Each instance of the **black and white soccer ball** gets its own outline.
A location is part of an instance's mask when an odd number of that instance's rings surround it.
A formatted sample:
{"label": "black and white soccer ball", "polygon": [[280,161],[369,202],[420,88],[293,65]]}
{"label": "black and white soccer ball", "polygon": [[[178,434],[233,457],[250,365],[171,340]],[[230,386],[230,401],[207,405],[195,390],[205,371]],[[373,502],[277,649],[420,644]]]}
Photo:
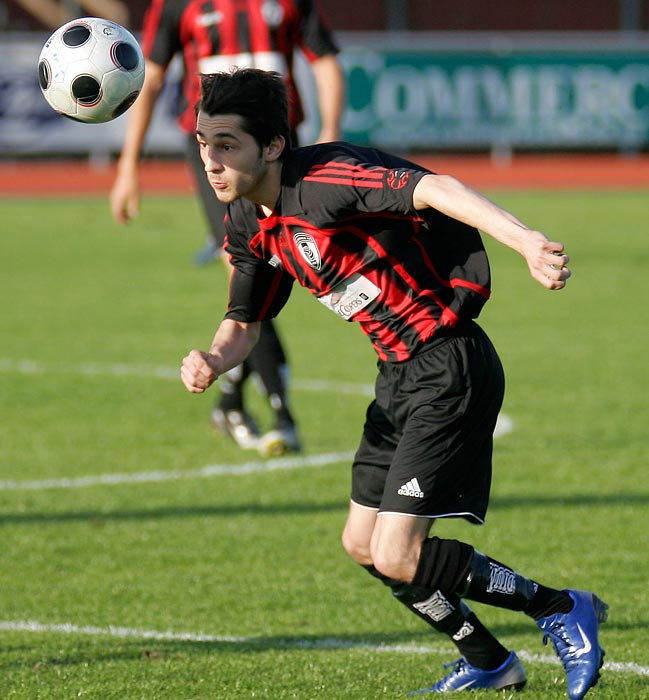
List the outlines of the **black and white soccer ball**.
{"label": "black and white soccer ball", "polygon": [[89,17],[72,20],[55,31],[46,42],[40,54],[38,65],[38,78],[41,89],[46,100],[55,111],[64,116],[86,123],[100,123],[109,121],[123,114],[135,101],[142,87],[144,79],[144,59],[141,48],[133,35],[119,24],[101,18]]}

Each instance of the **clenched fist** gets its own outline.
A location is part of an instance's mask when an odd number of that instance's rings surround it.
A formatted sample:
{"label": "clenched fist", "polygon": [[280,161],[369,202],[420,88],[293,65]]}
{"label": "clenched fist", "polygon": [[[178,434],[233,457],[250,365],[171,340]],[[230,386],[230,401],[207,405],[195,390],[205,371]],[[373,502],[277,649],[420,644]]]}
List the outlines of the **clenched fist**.
{"label": "clenched fist", "polygon": [[193,393],[203,393],[218,377],[220,373],[217,358],[209,353],[193,349],[183,360],[181,370],[181,378],[187,390]]}

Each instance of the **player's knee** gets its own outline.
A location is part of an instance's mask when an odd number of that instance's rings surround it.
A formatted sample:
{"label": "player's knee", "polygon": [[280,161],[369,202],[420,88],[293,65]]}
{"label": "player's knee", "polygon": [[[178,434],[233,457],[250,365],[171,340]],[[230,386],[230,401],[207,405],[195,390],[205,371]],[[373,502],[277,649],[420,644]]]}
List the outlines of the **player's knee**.
{"label": "player's knee", "polygon": [[343,547],[349,556],[358,563],[364,566],[368,566],[372,563],[369,542],[363,538],[358,537],[351,528],[345,526],[341,538]]}
{"label": "player's knee", "polygon": [[381,574],[389,578],[406,583],[410,583],[414,577],[417,566],[417,560],[411,556],[408,551],[400,551],[393,548],[382,546],[381,543],[376,543],[371,550],[371,555],[374,566]]}

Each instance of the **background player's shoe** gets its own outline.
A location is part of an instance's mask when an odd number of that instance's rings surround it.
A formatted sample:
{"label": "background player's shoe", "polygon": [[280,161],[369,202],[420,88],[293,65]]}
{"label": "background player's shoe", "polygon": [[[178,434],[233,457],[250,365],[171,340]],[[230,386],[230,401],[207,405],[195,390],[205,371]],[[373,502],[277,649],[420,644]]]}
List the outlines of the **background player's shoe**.
{"label": "background player's shoe", "polygon": [[244,411],[233,410],[225,411],[217,406],[211,413],[211,422],[218,431],[225,435],[230,436],[241,449],[257,449],[259,444],[260,434],[258,429],[254,421],[250,415]]}
{"label": "background player's shoe", "polygon": [[204,266],[219,258],[222,252],[222,250],[211,237],[206,242],[205,246],[195,253],[192,257],[192,261],[195,266],[200,267]]}
{"label": "background player's shoe", "polygon": [[571,700],[581,700],[590,688],[596,685],[600,676],[600,669],[603,664],[604,650],[599,646],[598,633],[599,624],[606,621],[608,606],[593,593],[585,591],[566,590],[574,602],[574,608],[568,613],[558,613],[541,619],[536,623],[544,633],[544,644],[550,639],[564,667],[567,676],[568,694]]}
{"label": "background player's shoe", "polygon": [[409,695],[432,693],[451,693],[465,690],[490,689],[500,690],[513,688],[519,690],[525,686],[527,679],[525,670],[516,653],[512,651],[502,665],[497,669],[488,671],[477,668],[469,664],[463,658],[444,667],[453,669],[450,674],[429,688],[411,692]]}
{"label": "background player's shoe", "polygon": [[272,430],[264,434],[258,441],[257,448],[261,456],[266,458],[274,456],[279,456],[288,452],[301,452],[302,446],[295,425],[291,423],[287,423],[278,425]]}

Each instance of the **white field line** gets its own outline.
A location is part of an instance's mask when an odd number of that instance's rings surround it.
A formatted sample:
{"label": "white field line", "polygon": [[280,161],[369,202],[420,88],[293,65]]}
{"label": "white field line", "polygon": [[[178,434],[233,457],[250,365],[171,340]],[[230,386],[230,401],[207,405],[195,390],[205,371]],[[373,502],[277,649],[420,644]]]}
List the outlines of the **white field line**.
{"label": "white field line", "polygon": [[[81,635],[96,637],[104,636],[121,639],[135,639],[166,642],[171,641],[212,644],[251,645],[265,646],[278,643],[262,637],[244,637],[225,635],[215,635],[199,633],[146,630],[115,626],[103,627],[75,625],[71,623],[53,624],[46,624],[30,620],[14,621],[0,621],[0,631],[48,634]],[[393,653],[430,654],[447,655],[452,649],[443,645],[435,646],[396,644],[374,644],[367,642],[351,642],[334,638],[312,639],[287,638],[279,643],[284,649],[343,650],[354,649]],[[649,677],[649,667],[630,662],[606,662],[603,670]],[[526,662],[558,666],[560,661],[555,656],[535,654],[522,651],[517,654]]]}
{"label": "white field line", "polygon": [[318,467],[351,460],[355,454],[352,450],[348,452],[330,453],[254,461],[238,464],[220,464],[208,465],[199,469],[183,471],[174,470],[133,473],[112,473],[81,477],[26,481],[8,480],[0,481],[0,491],[55,489],[70,489],[101,485],[114,485],[130,483],[143,483],[208,478],[223,475],[238,475]]}
{"label": "white field line", "polygon": [[[212,477],[222,475],[243,475],[255,473],[315,467],[350,460],[355,452],[335,453],[261,461],[254,461],[241,464],[225,464],[208,465],[198,469],[183,471],[174,470],[170,471],[159,470],[135,473],[114,473],[54,479],[46,479],[25,481],[17,480],[0,480],[0,491],[18,490],[63,489],[83,488],[88,486],[169,481]],[[0,372],[28,374],[50,374],[54,372],[77,374],[89,376],[121,376],[144,377],[179,380],[179,371],[165,367],[141,365],[83,363],[76,365],[48,365],[30,360],[16,361],[0,357]],[[328,392],[351,395],[372,396],[374,387],[370,384],[341,383],[325,380],[293,381],[293,389],[311,392]],[[493,437],[501,437],[513,430],[513,422],[509,416],[500,413]]]}
{"label": "white field line", "polygon": [[[36,361],[27,360],[17,361],[5,358],[0,358],[0,372],[34,375],[58,373],[63,374],[73,374],[87,376],[98,376],[152,378],[180,381],[180,366],[176,369],[163,366],[126,364],[81,363],[77,365],[55,364],[50,365]],[[356,383],[338,382],[326,380],[291,380],[291,389],[298,391],[324,393],[335,393],[351,395],[373,396],[374,386],[370,383]]]}

